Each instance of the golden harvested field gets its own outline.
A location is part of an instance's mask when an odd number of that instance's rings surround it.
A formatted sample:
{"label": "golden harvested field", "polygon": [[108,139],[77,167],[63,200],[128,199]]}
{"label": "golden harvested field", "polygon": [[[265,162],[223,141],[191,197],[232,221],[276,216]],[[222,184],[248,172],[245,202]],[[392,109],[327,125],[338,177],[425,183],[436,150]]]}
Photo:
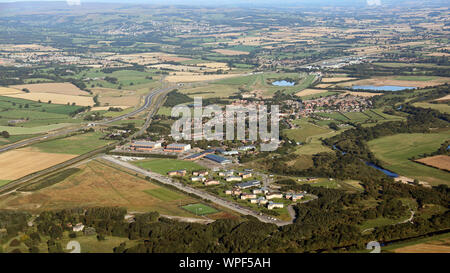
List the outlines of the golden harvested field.
{"label": "golden harvested field", "polygon": [[18,45],[12,44],[2,44],[1,46],[0,44],[0,49],[7,51],[22,51],[26,50],[39,51],[57,51],[59,50],[49,46],[44,46],[37,44],[16,44]]}
{"label": "golden harvested field", "polygon": [[22,91],[12,88],[4,87],[0,87],[0,95],[5,95],[18,94],[22,93]]}
{"label": "golden harvested field", "polygon": [[435,156],[424,158],[417,160],[416,161],[430,166],[444,170],[450,171],[450,156],[444,155],[439,155]]}
{"label": "golden harvested field", "polygon": [[42,211],[47,210],[62,209],[74,207],[92,207],[96,206],[105,207],[125,207],[130,210],[135,211],[157,211],[163,214],[179,216],[185,216],[196,217],[178,206],[197,202],[193,198],[149,182],[143,179],[122,171],[98,161],[92,161],[77,167],[80,171],[66,178],[62,181],[49,187],[44,188],[37,191],[19,194],[0,198],[0,207],[8,209],[26,209]]}
{"label": "golden harvested field", "polygon": [[349,94],[354,96],[369,97],[373,97],[378,95],[382,95],[384,93],[376,93],[364,92],[360,92],[346,91],[345,94]]}
{"label": "golden harvested field", "polygon": [[165,56],[160,56],[159,59],[164,62],[177,62],[188,61],[192,59],[188,58],[181,57],[169,55],[163,55]]}
{"label": "golden harvested field", "polygon": [[210,81],[228,78],[232,77],[243,76],[239,74],[230,74],[210,75],[190,74],[178,75],[178,72],[177,75],[171,75],[166,77],[165,80],[172,83],[183,82],[195,82],[206,81]]}
{"label": "golden harvested field", "polygon": [[199,67],[203,67],[215,69],[228,69],[228,65],[226,63],[218,62],[214,62],[210,63],[198,63],[197,66]]}
{"label": "golden harvested field", "polygon": [[295,95],[300,97],[305,96],[313,95],[323,93],[329,92],[327,90],[315,89],[305,89],[301,91],[295,94]]}
{"label": "golden harvested field", "polygon": [[447,95],[443,97],[435,100],[436,101],[446,101],[450,100],[450,95]]}
{"label": "golden harvested field", "polygon": [[356,78],[346,77],[333,77],[331,78],[322,78],[322,80],[321,81],[325,83],[334,82],[339,82],[353,80]]}
{"label": "golden harvested field", "polygon": [[66,95],[50,93],[23,93],[19,94],[12,94],[6,96],[17,98],[25,99],[35,101],[40,101],[45,103],[50,101],[54,104],[65,104],[70,103],[70,104],[74,103],[79,106],[93,106],[94,102],[92,97],[84,96],[78,96]]}
{"label": "golden harvested field", "polygon": [[319,84],[314,87],[321,88],[327,88],[333,85],[331,84]]}
{"label": "golden harvested field", "polygon": [[70,83],[41,83],[37,84],[33,84],[15,85],[9,87],[14,88],[20,90],[26,88],[32,93],[51,93],[67,95],[71,95],[75,96],[80,95],[87,95],[88,93],[81,90],[77,87],[74,85]]}
{"label": "golden harvested field", "polygon": [[393,77],[373,77],[375,78],[354,81],[346,82],[337,85],[347,87],[355,85],[365,85],[384,86],[388,85],[399,86],[413,87],[424,88],[424,87],[440,85],[450,82],[450,78],[444,77],[435,77],[434,79],[426,81],[416,80],[418,81],[410,80],[398,80]]}
{"label": "golden harvested field", "polygon": [[76,157],[76,155],[58,154],[51,153],[47,153],[36,151],[29,148],[25,148],[23,149],[15,150],[0,154],[0,180],[14,180],[35,172],[42,170]]}
{"label": "golden harvested field", "polygon": [[101,96],[100,95],[99,100],[102,106],[129,106],[127,107],[138,105],[140,102],[140,97],[137,95],[132,95],[130,96],[121,96],[117,97],[107,96]]}
{"label": "golden harvested field", "polygon": [[446,238],[440,240],[432,241],[424,243],[408,246],[400,248],[394,250],[395,253],[450,253],[450,238]]}
{"label": "golden harvested field", "polygon": [[221,54],[230,56],[243,55],[248,55],[249,53],[250,52],[242,51],[233,50],[219,49],[215,49],[217,50],[213,50],[213,51]]}

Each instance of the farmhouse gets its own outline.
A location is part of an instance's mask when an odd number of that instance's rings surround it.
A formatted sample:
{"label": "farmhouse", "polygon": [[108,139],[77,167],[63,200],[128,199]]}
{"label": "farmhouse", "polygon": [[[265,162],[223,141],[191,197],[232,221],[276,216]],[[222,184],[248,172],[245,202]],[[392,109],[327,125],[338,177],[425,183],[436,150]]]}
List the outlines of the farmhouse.
{"label": "farmhouse", "polygon": [[238,176],[229,176],[228,178],[227,176],[225,180],[228,182],[242,181],[242,178]]}
{"label": "farmhouse", "polygon": [[237,151],[222,151],[221,153],[226,156],[240,155],[239,154],[239,152]]}
{"label": "farmhouse", "polygon": [[136,141],[132,143],[130,147],[132,150],[139,151],[151,151],[158,148],[162,148],[161,143],[144,141]]}
{"label": "farmhouse", "polygon": [[243,146],[239,148],[240,151],[244,151],[255,150],[256,148],[256,147],[252,145],[247,145],[249,146]]}
{"label": "farmhouse", "polygon": [[205,158],[215,162],[223,165],[228,164],[233,162],[229,159],[219,156],[213,154],[209,154],[205,156]]}
{"label": "farmhouse", "polygon": [[232,171],[222,171],[217,174],[221,177],[226,177],[233,176],[234,174],[234,172]]}
{"label": "farmhouse", "polygon": [[239,174],[242,178],[243,179],[247,179],[252,177],[252,173],[250,172],[242,172],[244,173],[239,173]]}
{"label": "farmhouse", "polygon": [[269,200],[274,199],[278,199],[283,198],[283,194],[281,193],[268,193],[267,195],[266,193],[266,198]]}
{"label": "farmhouse", "polygon": [[248,188],[260,186],[261,182],[256,180],[251,180],[253,181],[250,181],[238,184],[236,186],[241,189],[246,189]]}
{"label": "farmhouse", "polygon": [[299,194],[289,193],[284,196],[286,197],[284,198],[289,199],[293,201],[296,201],[302,199],[304,196],[304,194]]}
{"label": "farmhouse", "polygon": [[83,230],[85,226],[81,223],[79,223],[73,227],[73,231],[75,232],[79,232],[83,231]]}
{"label": "farmhouse", "polygon": [[193,177],[192,176],[191,181],[196,182],[200,182],[198,181],[202,182],[205,182],[206,180],[206,178],[202,176],[196,176],[198,177]]}
{"label": "farmhouse", "polygon": [[188,151],[191,149],[191,145],[189,144],[183,144],[174,143],[167,145],[165,149],[163,150],[166,152],[175,152],[180,153]]}
{"label": "farmhouse", "polygon": [[168,175],[171,176],[184,176],[188,173],[187,172],[186,170],[178,170],[176,171],[172,171],[168,172]]}
{"label": "farmhouse", "polygon": [[254,199],[258,197],[254,194],[243,193],[242,195],[241,193],[240,199],[245,200],[250,199]]}
{"label": "farmhouse", "polygon": [[270,210],[277,208],[283,208],[284,206],[284,204],[282,203],[275,203],[271,201],[269,201],[267,207]]}
{"label": "farmhouse", "polygon": [[194,176],[206,176],[210,173],[207,171],[195,171],[191,174]]}
{"label": "farmhouse", "polygon": [[252,191],[254,194],[266,194],[270,191],[265,187],[261,188],[255,189]]}
{"label": "farmhouse", "polygon": [[205,186],[218,185],[220,184],[220,182],[216,180],[207,180],[209,181],[205,181],[204,184]]}

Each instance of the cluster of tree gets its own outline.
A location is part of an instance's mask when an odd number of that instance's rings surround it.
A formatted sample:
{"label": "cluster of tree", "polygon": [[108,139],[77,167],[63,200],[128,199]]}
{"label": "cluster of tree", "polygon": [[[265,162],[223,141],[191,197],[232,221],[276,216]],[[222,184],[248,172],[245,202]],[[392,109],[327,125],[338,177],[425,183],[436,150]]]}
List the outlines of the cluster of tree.
{"label": "cluster of tree", "polygon": [[173,107],[179,105],[179,104],[188,103],[193,101],[194,100],[185,94],[180,93],[176,90],[173,91],[171,91],[167,96],[166,102],[165,102],[163,106],[169,107]]}

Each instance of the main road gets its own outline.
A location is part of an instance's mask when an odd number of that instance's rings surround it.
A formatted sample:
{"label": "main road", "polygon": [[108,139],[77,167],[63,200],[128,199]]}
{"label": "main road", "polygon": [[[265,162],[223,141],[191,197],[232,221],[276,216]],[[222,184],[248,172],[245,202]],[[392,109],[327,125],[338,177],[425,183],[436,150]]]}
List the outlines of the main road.
{"label": "main road", "polygon": [[185,185],[179,182],[175,181],[168,177],[152,172],[143,169],[108,155],[103,155],[103,159],[122,167],[133,171],[149,177],[161,183],[175,187],[180,190],[187,193],[194,194],[204,199],[208,200],[221,206],[235,211],[241,214],[254,216],[263,222],[276,224],[278,226],[282,226],[286,225],[291,224],[291,222],[283,221],[276,219],[273,217],[262,214],[241,206],[237,204],[208,193]]}
{"label": "main road", "polygon": [[23,141],[9,145],[0,149],[0,153],[8,151],[22,147],[36,142],[45,140],[51,138],[62,136],[75,132],[81,129],[87,129],[94,126],[101,125],[107,125],[117,121],[123,120],[136,115],[146,110],[151,107],[154,102],[154,98],[158,95],[173,89],[173,87],[164,87],[159,89],[158,89],[151,92],[145,96],[145,100],[143,105],[137,109],[129,113],[113,118],[103,121],[93,123],[80,127],[67,129],[48,134],[27,139]]}

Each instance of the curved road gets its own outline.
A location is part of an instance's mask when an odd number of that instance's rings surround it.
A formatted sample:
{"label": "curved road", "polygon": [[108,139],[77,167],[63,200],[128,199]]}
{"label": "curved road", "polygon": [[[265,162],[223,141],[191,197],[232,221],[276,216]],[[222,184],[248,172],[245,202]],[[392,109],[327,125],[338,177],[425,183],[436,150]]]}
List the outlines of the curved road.
{"label": "curved road", "polygon": [[[132,116],[136,115],[148,109],[152,105],[154,97],[160,94],[168,91],[174,88],[172,87],[164,87],[166,88],[161,88],[153,91],[146,96],[145,99],[144,105],[137,109],[127,114],[103,121],[90,123],[94,126],[99,125],[105,125],[128,118]],[[41,136],[35,137],[16,143],[7,146],[0,149],[0,153],[8,151],[28,145],[32,143],[44,140],[55,137],[66,135],[77,131],[81,129],[87,129],[91,126],[83,126],[77,128],[67,129],[53,133]]]}

